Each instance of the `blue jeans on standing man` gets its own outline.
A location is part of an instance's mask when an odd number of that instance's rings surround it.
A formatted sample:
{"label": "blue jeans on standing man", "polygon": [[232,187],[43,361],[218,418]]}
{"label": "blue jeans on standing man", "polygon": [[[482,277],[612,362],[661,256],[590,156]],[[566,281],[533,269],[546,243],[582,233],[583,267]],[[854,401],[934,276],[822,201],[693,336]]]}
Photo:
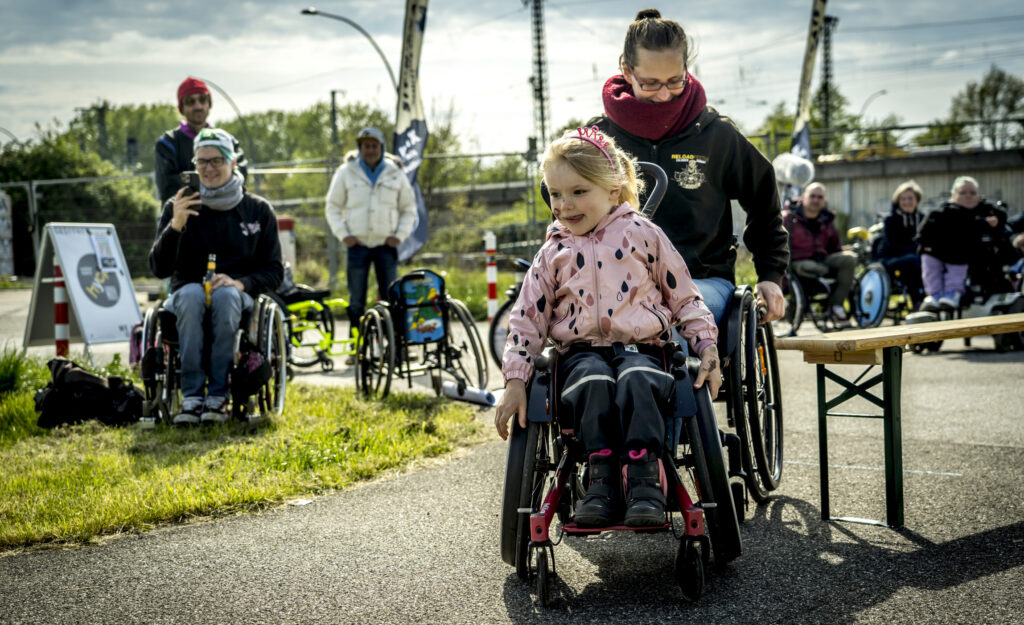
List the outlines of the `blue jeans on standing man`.
{"label": "blue jeans on standing man", "polygon": [[365,313],[368,286],[369,270],[372,263],[377,280],[379,297],[386,300],[388,285],[396,279],[398,262],[397,249],[385,244],[373,248],[359,244],[348,247],[347,258],[347,283],[349,291],[349,300],[348,313],[350,324],[350,337],[352,328],[358,328],[360,317]]}
{"label": "blue jeans on standing man", "polygon": [[206,340],[204,319],[207,310],[203,285],[199,283],[189,283],[174,292],[163,306],[176,315],[181,371],[181,389],[184,397],[203,397],[203,388],[208,379],[206,386],[207,395],[224,397],[228,395],[228,370],[233,358],[233,336],[240,325],[242,311],[252,308],[253,300],[249,294],[227,285],[212,291],[210,311],[211,348],[209,355],[209,368],[204,370],[203,349]]}

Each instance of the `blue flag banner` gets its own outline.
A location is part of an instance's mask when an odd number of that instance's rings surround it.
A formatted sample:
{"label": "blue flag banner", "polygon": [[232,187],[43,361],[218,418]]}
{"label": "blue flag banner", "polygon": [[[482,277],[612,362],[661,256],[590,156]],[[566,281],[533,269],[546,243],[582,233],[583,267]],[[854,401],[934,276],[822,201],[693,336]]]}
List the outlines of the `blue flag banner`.
{"label": "blue flag banner", "polygon": [[413,232],[398,248],[399,261],[406,261],[422,248],[429,236],[427,212],[424,199],[417,180],[417,174],[423,160],[423,156],[429,134],[427,129],[419,85],[418,72],[426,19],[428,0],[407,0],[403,37],[401,64],[399,75],[398,96],[394,142],[395,152],[403,161],[404,169],[415,194],[417,205],[417,217]]}

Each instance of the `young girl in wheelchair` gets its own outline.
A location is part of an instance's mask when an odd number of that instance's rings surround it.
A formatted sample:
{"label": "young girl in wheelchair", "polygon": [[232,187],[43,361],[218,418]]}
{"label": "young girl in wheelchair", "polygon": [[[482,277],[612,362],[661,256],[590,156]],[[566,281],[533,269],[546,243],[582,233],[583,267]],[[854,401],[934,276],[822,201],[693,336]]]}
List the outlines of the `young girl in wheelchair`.
{"label": "young girl in wheelchair", "polygon": [[526,383],[534,372],[534,361],[550,338],[559,352],[556,375],[563,424],[570,418],[584,445],[589,466],[589,488],[574,517],[579,527],[604,527],[620,522],[633,527],[659,526],[666,522],[661,463],[665,437],[664,409],[672,398],[673,378],[663,367],[662,346],[670,340],[673,324],[702,360],[695,388],[707,383],[713,398],[721,385],[716,326],[683,260],[662,230],[635,211],[643,181],[637,178],[633,160],[595,128],[571,130],[547,148],[541,167],[555,218],[525,280],[511,316],[502,367],[506,390],[496,409],[495,424],[501,438],[508,438],[508,420],[517,414],[520,426],[526,427]]}

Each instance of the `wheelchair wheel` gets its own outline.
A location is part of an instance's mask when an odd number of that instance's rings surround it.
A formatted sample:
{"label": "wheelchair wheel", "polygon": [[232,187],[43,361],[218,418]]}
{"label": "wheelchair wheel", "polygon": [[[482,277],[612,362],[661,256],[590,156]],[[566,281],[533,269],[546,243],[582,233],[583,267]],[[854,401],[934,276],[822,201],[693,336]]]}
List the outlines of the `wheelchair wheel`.
{"label": "wheelchair wheel", "polygon": [[871,328],[879,326],[885,318],[889,305],[892,288],[888,273],[881,263],[869,263],[856,278],[849,297],[851,312],[858,326],[864,328]]}
{"label": "wheelchair wheel", "polygon": [[807,299],[806,294],[799,280],[792,273],[787,273],[783,281],[782,289],[784,294],[785,304],[785,312],[782,318],[772,322],[775,333],[780,336],[795,336],[797,331],[801,324],[804,316],[807,312]]}
{"label": "wheelchair wheel", "polygon": [[466,384],[481,389],[486,389],[488,380],[488,367],[481,338],[475,322],[465,304],[456,299],[448,299],[449,310],[454,314],[454,318],[450,318],[449,328],[448,345],[452,359],[452,365]]}
{"label": "wheelchair wheel", "polygon": [[674,564],[675,579],[685,601],[693,603],[697,601],[702,593],[704,585],[704,565],[698,541],[689,538],[685,538],[680,541]]}
{"label": "wheelchair wheel", "polygon": [[500,529],[500,543],[502,560],[513,567],[517,567],[517,534],[519,526],[519,520],[518,505],[522,490],[523,470],[525,465],[527,441],[527,431],[519,427],[517,418],[513,418],[507,454],[501,510]]}
{"label": "wheelchair wheel", "polygon": [[720,569],[739,556],[742,550],[742,541],[725,458],[710,396],[705,389],[697,393],[698,410],[695,418],[687,419],[687,428],[693,451],[695,469],[701,503],[716,503],[714,507],[704,508],[715,567]]}
{"label": "wheelchair wheel", "polygon": [[545,423],[528,422],[526,430],[520,493],[517,510],[529,510],[531,513],[518,513],[516,527],[516,545],[515,550],[517,575],[523,579],[530,579],[530,514],[537,511],[552,485],[554,477],[546,471],[538,471],[538,467],[553,466],[551,424]]}
{"label": "wheelchair wheel", "polygon": [[164,355],[159,344],[157,309],[162,302],[158,302],[157,306],[147,310],[143,319],[142,360],[140,364],[140,375],[143,385],[145,400],[143,416],[156,418],[159,417],[151,412],[156,406],[156,400],[160,396],[162,383],[162,374],[164,367]]}
{"label": "wheelchair wheel", "polygon": [[384,307],[376,306],[364,314],[360,322],[360,326],[355,373],[358,389],[364,397],[382,399],[389,394],[391,381],[395,366],[395,341],[394,330],[389,312]]}
{"label": "wheelchair wheel", "polygon": [[733,363],[726,371],[728,377],[729,409],[733,410],[732,421],[740,442],[739,447],[741,464],[747,489],[756,502],[761,503],[767,501],[769,488],[762,482],[758,468],[750,422],[756,414],[756,410],[751,403],[753,396],[750,390],[755,385],[755,367],[752,363],[757,359],[757,318],[756,305],[753,295],[747,291],[739,303],[740,315],[738,338]]}
{"label": "wheelchair wheel", "polygon": [[495,363],[500,368],[502,364],[502,358],[508,334],[509,324],[511,316],[511,310],[515,303],[515,299],[507,299],[499,308],[496,314],[489,324],[488,339],[488,344],[492,358]]}
{"label": "wheelchair wheel", "polygon": [[257,394],[260,413],[265,416],[279,415],[283,412],[286,394],[287,374],[287,351],[282,309],[271,299],[267,297],[259,311],[258,348],[271,367],[272,374],[270,379],[261,387]]}
{"label": "wheelchair wheel", "polygon": [[749,431],[761,485],[768,491],[776,490],[781,479],[783,463],[783,413],[780,382],[772,327],[754,324],[754,357],[748,364],[748,372],[751,382],[745,389],[747,396]]}

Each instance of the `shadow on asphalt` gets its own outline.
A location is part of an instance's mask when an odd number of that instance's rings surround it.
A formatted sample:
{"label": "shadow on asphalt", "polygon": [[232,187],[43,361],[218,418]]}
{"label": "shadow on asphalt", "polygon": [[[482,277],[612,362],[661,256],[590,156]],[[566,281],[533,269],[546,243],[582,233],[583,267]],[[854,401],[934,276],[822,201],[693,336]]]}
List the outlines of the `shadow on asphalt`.
{"label": "shadow on asphalt", "polygon": [[[571,549],[595,569],[596,580],[577,590],[559,579],[555,602],[545,610],[532,602],[532,586],[511,573],[506,580],[503,595],[511,621],[527,623],[573,620],[620,622],[628,618],[652,621],[684,615],[690,623],[749,622],[743,615],[762,623],[801,622],[813,611],[815,623],[848,623],[907,589],[930,591],[950,589],[1024,565],[1024,521],[942,542],[934,542],[917,532],[821,521],[818,507],[808,501],[778,496],[754,510],[743,526],[745,552],[720,573],[707,570],[704,594],[697,604],[684,603],[672,577],[676,541],[668,534],[641,536],[608,535],[567,541],[555,548],[556,563],[569,561],[565,549]],[[943,610],[942,606],[921,607],[930,610]],[[566,574],[580,575],[577,569]],[[579,569],[579,563],[566,565]]]}

